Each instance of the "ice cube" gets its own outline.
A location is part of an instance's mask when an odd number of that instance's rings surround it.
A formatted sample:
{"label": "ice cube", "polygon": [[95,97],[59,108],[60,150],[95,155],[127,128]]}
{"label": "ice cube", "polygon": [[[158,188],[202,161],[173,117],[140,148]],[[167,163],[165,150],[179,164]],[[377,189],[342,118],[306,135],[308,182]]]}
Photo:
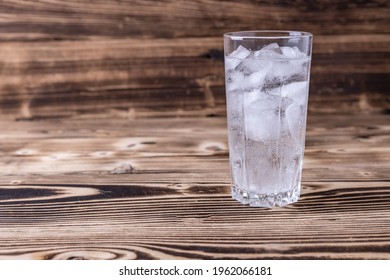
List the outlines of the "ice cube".
{"label": "ice cube", "polygon": [[238,58],[240,59],[243,59],[249,56],[250,52],[250,51],[241,45],[240,46],[228,56]]}
{"label": "ice cube", "polygon": [[242,126],[241,124],[243,120],[244,100],[244,94],[242,91],[236,90],[238,91],[229,91],[227,94],[227,99],[228,119],[229,123],[233,126],[233,125]]}
{"label": "ice cube", "polygon": [[304,115],[303,106],[295,103],[293,103],[286,109],[285,114],[285,115],[290,133],[294,138],[294,139],[298,139],[300,134],[300,130],[303,123],[303,119]]}
{"label": "ice cube", "polygon": [[228,73],[228,78],[226,83],[227,91],[234,91],[241,88],[242,84],[243,86],[244,75],[242,72],[234,71],[230,72],[232,73]]}
{"label": "ice cube", "polygon": [[297,57],[297,53],[290,47],[281,47],[282,54],[287,57],[290,58],[295,58]]}
{"label": "ice cube", "polygon": [[[227,74],[228,79],[227,80],[227,89],[228,91],[240,89],[246,91],[252,90],[258,88],[263,85],[265,79],[267,75],[270,71],[272,67],[272,63],[268,62],[260,61],[259,60],[256,66],[252,65],[246,65],[254,62],[245,60],[236,68],[236,70],[231,72]],[[252,67],[252,68],[257,67],[256,72],[252,72],[247,66]]]}
{"label": "ice cube", "polygon": [[243,59],[241,63],[237,68],[239,70],[244,72],[248,74],[255,72],[263,71],[268,69],[269,71],[269,67],[272,66],[270,61],[261,60],[257,59]]}
{"label": "ice cube", "polygon": [[243,80],[243,82],[247,88],[258,88],[262,85],[264,81],[266,76],[268,73],[267,69],[263,69],[263,71],[255,72],[250,75]]}
{"label": "ice cube", "polygon": [[268,45],[267,45],[258,51],[254,53],[254,57],[264,59],[268,58],[275,59],[297,59],[305,57],[305,56],[306,55],[299,51],[298,47],[293,47],[293,48],[286,46],[281,47],[276,43],[272,43]]}
{"label": "ice cube", "polygon": [[267,45],[258,51],[254,52],[254,57],[260,59],[292,59],[300,59],[306,57],[307,57],[304,53],[299,50],[296,46],[292,47],[293,48],[286,46],[281,47],[276,43],[272,43],[268,45]]}
{"label": "ice cube", "polygon": [[270,44],[269,44],[263,47],[261,50],[267,50],[278,49],[279,47],[280,46],[276,43],[272,43]]}
{"label": "ice cube", "polygon": [[307,55],[299,50],[298,47],[294,46],[292,49],[294,50],[296,57],[297,58],[301,58],[299,59],[304,58],[308,58]]}
{"label": "ice cube", "polygon": [[274,61],[274,69],[272,70],[272,74],[276,77],[283,81],[299,81],[305,79],[305,76],[307,72],[307,65],[305,64],[306,60],[304,59],[293,59],[290,58],[281,60],[277,61]]}
{"label": "ice cube", "polygon": [[264,95],[265,93],[258,89],[254,89],[244,93],[244,104],[245,108],[246,108],[252,104],[253,102],[264,99]]}
{"label": "ice cube", "polygon": [[263,50],[264,49],[257,51],[254,53],[254,57],[257,59],[267,59],[265,60],[274,59],[286,59],[286,57],[280,52],[275,51],[280,49],[268,50],[269,49]]}
{"label": "ice cube", "polygon": [[237,66],[238,65],[240,64],[240,60],[236,58],[226,57],[225,58],[225,68],[226,72],[231,71],[233,71]]}
{"label": "ice cube", "polygon": [[281,93],[282,97],[287,97],[291,98],[294,102],[295,104],[300,105],[305,105],[307,98],[308,83],[307,81],[303,81],[301,82],[295,82],[285,85],[282,86]]}
{"label": "ice cube", "polygon": [[288,106],[285,112],[285,116],[287,120],[288,128],[291,134],[296,141],[298,141],[302,132],[302,126],[304,123],[304,118],[306,107],[307,98],[308,82],[297,82],[291,83],[282,87],[282,94],[285,98],[289,98],[293,100],[292,104]]}
{"label": "ice cube", "polygon": [[262,94],[262,96],[257,98],[257,100],[245,106],[245,128],[246,136],[250,139],[257,141],[265,141],[275,139],[278,137],[279,120],[280,116],[279,107],[281,103],[281,99],[280,96],[273,96],[265,94]]}
{"label": "ice cube", "polygon": [[225,58],[226,59],[225,63],[227,71],[228,70],[233,69],[239,65],[242,59],[243,59],[249,56],[251,52],[247,49],[241,45],[238,48]]}

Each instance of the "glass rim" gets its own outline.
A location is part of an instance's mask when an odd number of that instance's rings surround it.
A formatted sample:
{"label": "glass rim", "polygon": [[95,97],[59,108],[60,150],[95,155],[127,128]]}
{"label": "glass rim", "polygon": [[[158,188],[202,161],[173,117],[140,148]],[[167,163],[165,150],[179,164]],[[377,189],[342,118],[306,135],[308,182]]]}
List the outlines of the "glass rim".
{"label": "glass rim", "polygon": [[313,34],[308,32],[303,31],[283,30],[248,30],[246,31],[237,31],[224,33],[223,36],[228,38],[232,40],[255,39],[280,39],[301,38],[308,38],[313,37]]}

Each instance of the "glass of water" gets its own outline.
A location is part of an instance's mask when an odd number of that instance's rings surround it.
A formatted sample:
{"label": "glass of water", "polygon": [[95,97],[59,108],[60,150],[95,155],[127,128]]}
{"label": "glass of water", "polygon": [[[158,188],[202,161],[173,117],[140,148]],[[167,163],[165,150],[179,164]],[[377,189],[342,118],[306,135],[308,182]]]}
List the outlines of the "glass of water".
{"label": "glass of water", "polygon": [[264,207],[284,206],[297,201],[300,197],[302,164],[304,152],[307,109],[312,45],[312,34],[306,32],[290,31],[243,31],[224,34],[225,68],[230,165],[232,181],[232,197],[240,202],[251,206]]}

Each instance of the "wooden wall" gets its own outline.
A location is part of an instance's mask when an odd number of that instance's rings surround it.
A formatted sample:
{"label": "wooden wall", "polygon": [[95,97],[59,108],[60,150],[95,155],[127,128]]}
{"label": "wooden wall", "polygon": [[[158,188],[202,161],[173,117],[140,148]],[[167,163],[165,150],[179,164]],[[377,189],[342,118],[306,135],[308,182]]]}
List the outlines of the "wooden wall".
{"label": "wooden wall", "polygon": [[222,115],[225,111],[222,34],[228,31],[262,29],[292,29],[312,32],[315,37],[312,71],[310,112],[353,112],[388,113],[390,109],[389,90],[390,54],[390,2],[385,0],[369,1],[261,1],[253,0],[233,1],[199,0],[190,1],[170,0],[160,1],[132,0],[25,1],[0,1],[0,114],[17,116],[20,120],[70,116],[74,114],[107,113],[128,117],[147,116]]}

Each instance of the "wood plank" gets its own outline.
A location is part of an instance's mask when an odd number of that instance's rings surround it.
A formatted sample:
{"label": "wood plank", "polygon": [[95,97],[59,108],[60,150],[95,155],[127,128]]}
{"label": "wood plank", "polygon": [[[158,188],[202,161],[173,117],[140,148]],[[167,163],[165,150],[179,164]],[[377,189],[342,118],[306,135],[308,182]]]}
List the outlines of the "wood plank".
{"label": "wood plank", "polygon": [[[183,172],[183,176],[192,173],[209,173],[210,166],[203,161],[211,162],[214,172],[228,174],[227,153],[227,139],[226,118],[217,118],[131,119],[103,115],[99,118],[92,114],[90,118],[78,119],[51,119],[29,122],[7,121],[0,122],[2,129],[2,156],[3,160],[0,164],[1,174],[14,176],[7,182],[20,180],[19,175],[35,174],[60,175],[60,174],[89,172],[107,174],[110,181],[110,172],[125,163],[129,164],[134,168],[133,172],[150,178],[152,172],[171,173]],[[384,174],[367,171],[377,168],[385,168],[390,160],[389,156],[390,130],[388,115],[346,115],[324,116],[310,114],[308,118],[305,167],[311,170],[304,174],[304,180],[314,180],[319,179],[334,180],[386,178]],[[369,163],[360,159],[370,159]],[[67,181],[65,176],[62,181]]]}
{"label": "wood plank", "polygon": [[130,110],[132,114],[147,116],[192,116],[223,115],[225,106],[223,66],[222,33],[241,29],[287,29],[294,28],[313,32],[315,36],[311,88],[314,102],[310,110],[317,112],[363,112],[378,113],[387,112],[390,107],[388,95],[389,64],[389,4],[385,1],[365,1],[361,3],[332,1],[309,3],[294,0],[281,2],[265,1],[218,1],[212,0],[151,2],[147,1],[92,1],[84,0],[75,2],[47,1],[25,1],[15,0],[0,3],[0,75],[0,114],[18,114],[20,119],[59,117],[96,111],[117,112],[123,114]]}
{"label": "wood plank", "polygon": [[[95,259],[117,258],[132,259],[177,259],[194,258],[213,259],[230,258],[277,259],[302,258],[341,259],[345,258],[384,259],[390,258],[390,215],[388,207],[390,183],[362,184],[340,182],[327,184],[317,183],[304,187],[301,201],[287,208],[272,210],[245,207],[233,201],[227,193],[228,189],[209,185],[186,187],[141,186],[137,185],[96,187],[68,186],[17,186],[24,195],[29,188],[34,200],[23,198],[11,200],[2,200],[0,230],[1,258],[66,259],[74,258]],[[63,189],[77,189],[71,201],[65,198],[69,192]],[[101,192],[99,196],[88,194],[89,189]],[[55,192],[64,193],[61,198],[56,197]],[[54,193],[43,192],[48,188]],[[89,196],[83,197],[82,192]]]}
{"label": "wood plank", "polygon": [[[224,112],[225,103],[222,38],[212,38],[160,39],[128,39],[62,42],[48,42],[44,44],[39,42],[5,43],[0,44],[0,54],[3,58],[0,63],[0,109],[3,114],[19,114],[21,118],[69,115],[97,110],[131,110],[145,114],[149,112],[159,112],[173,116],[182,114],[219,115]],[[389,37],[374,35],[361,36],[349,35],[347,36],[319,36],[314,48],[312,71],[311,94],[319,104],[313,105],[313,111],[327,112],[342,109],[346,112],[368,111],[379,112],[390,109],[388,93],[389,65]]]}
{"label": "wood plank", "polygon": [[139,37],[166,38],[193,37],[196,31],[196,37],[213,36],[219,36],[225,32],[237,30],[268,29],[289,29],[294,25],[294,29],[311,31],[316,34],[386,34],[389,26],[389,7],[388,2],[383,0],[354,2],[350,1],[330,1],[304,2],[295,0],[287,1],[257,1],[253,0],[239,1],[221,1],[199,0],[190,2],[167,0],[162,2],[148,1],[92,1],[86,0],[67,2],[55,0],[51,1],[26,1],[14,0],[0,3],[0,29],[2,36],[2,40],[67,40],[82,39],[94,37]]}
{"label": "wood plank", "polygon": [[62,119],[47,119],[28,121],[1,120],[2,134],[0,152],[3,159],[0,168],[0,259],[216,259],[319,259],[390,259],[390,183],[388,163],[390,159],[390,128],[388,115],[314,115],[309,116],[301,201],[285,208],[269,210],[244,206],[231,199],[226,141],[226,118],[121,118],[115,115],[98,115],[94,114]]}

